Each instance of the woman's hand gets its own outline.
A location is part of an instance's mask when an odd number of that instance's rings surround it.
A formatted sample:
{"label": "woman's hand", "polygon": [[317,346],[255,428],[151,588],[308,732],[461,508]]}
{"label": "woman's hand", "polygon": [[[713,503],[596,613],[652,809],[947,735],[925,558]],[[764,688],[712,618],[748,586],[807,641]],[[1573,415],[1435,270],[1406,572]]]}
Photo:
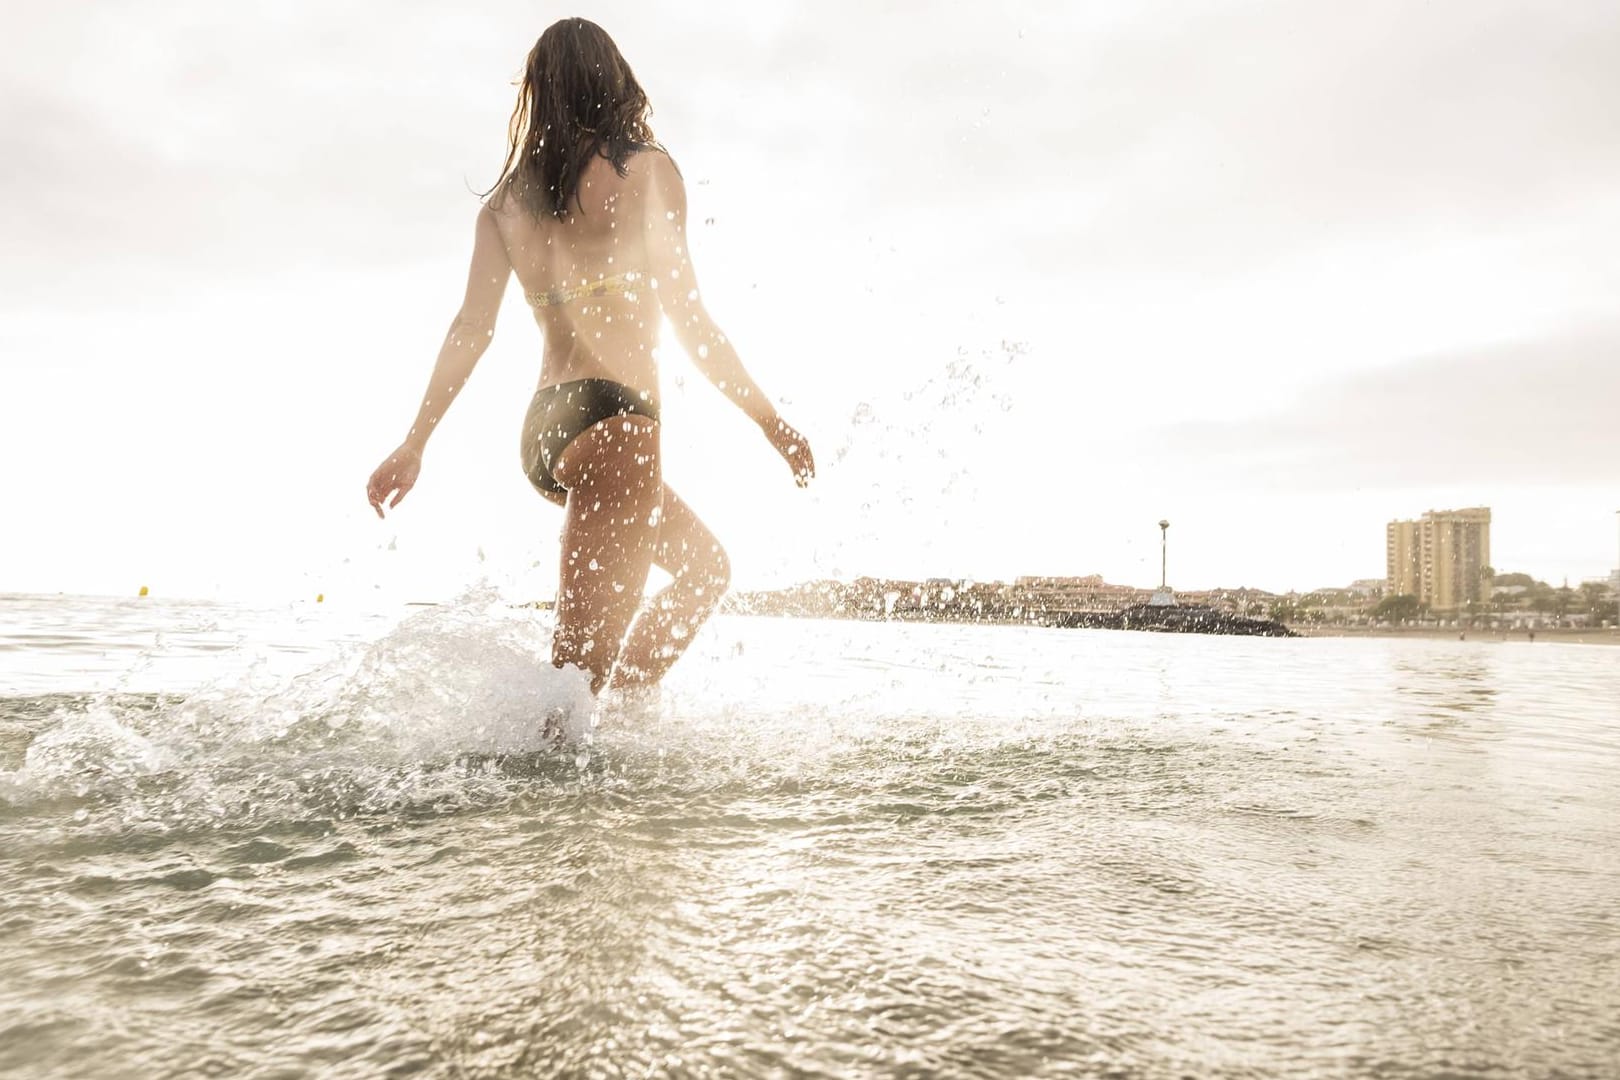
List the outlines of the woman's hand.
{"label": "woman's hand", "polygon": [[766,437],[791,468],[796,484],[802,489],[815,474],[814,460],[808,443],[800,433],[780,418],[776,417],[766,422],[762,427]]}
{"label": "woman's hand", "polygon": [[[385,500],[390,509],[395,508],[415,484],[421,467],[421,456],[419,451],[407,445],[401,445],[372,473],[367,486],[368,499],[380,519],[385,516],[383,507]],[[387,502],[390,493],[394,498]]]}

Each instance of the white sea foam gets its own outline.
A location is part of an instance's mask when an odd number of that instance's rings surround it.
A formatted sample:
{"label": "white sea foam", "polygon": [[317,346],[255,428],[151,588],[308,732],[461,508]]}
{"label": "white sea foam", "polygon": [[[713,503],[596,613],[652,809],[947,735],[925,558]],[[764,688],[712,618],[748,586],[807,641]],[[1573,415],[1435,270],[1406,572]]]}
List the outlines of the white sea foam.
{"label": "white sea foam", "polygon": [[549,663],[551,620],[545,613],[510,606],[491,589],[480,587],[446,604],[416,612],[374,642],[341,647],[333,657],[296,675],[277,674],[263,661],[221,666],[234,671],[180,698],[155,698],[116,691],[61,707],[30,743],[19,769],[0,773],[0,797],[12,803],[43,797],[111,795],[153,778],[184,787],[222,783],[219,771],[296,779],[317,769],[436,772],[458,759],[567,750],[578,757],[589,747],[596,709],[587,674],[575,668],[557,669]]}

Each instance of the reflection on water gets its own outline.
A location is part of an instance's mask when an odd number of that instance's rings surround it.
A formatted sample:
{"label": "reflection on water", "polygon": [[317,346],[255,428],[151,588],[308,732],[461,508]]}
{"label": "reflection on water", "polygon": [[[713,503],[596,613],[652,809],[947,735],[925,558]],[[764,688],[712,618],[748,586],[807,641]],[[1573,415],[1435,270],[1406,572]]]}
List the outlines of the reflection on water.
{"label": "reflection on water", "polygon": [[[1496,695],[1492,650],[1478,653],[1435,657],[1422,666],[1413,658],[1403,658],[1396,663],[1398,677],[1396,691],[1411,700],[1414,706],[1410,711],[1422,721],[1421,731],[1433,737],[1444,737],[1450,732],[1466,738],[1476,738],[1482,731],[1481,723],[1470,724],[1469,720],[1483,721],[1488,729],[1488,715]],[[1471,718],[1468,714],[1486,714]]]}
{"label": "reflection on water", "polygon": [[1080,631],[724,620],[704,637],[657,704],[608,707],[564,749],[540,743],[537,718],[552,705],[586,710],[574,687],[540,664],[546,628],[481,596],[387,627],[337,616],[1,599],[0,787],[0,1069],[41,1076],[350,1072],[467,1075],[1611,1076],[1620,1034],[1616,764],[1620,764],[1620,650],[1466,642],[1208,638]]}

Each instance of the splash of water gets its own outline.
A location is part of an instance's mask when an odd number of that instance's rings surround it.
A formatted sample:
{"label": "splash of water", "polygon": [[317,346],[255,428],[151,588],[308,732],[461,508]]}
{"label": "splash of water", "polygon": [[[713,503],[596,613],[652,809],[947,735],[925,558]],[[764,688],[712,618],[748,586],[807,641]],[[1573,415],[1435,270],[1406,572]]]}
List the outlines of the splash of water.
{"label": "splash of water", "polygon": [[[826,475],[814,491],[820,520],[838,523],[838,533],[823,538],[817,546],[819,564],[834,577],[858,568],[844,566],[844,553],[881,546],[880,537],[904,534],[914,538],[906,553],[913,565],[925,562],[954,527],[966,525],[990,495],[994,478],[985,477],[979,463],[986,440],[1004,441],[1015,436],[1018,417],[1014,415],[1014,369],[1029,352],[1023,343],[1003,341],[998,346],[975,350],[962,347],[925,380],[898,394],[867,397],[854,405],[841,441],[825,454]],[[919,532],[918,521],[928,521],[933,527]],[[897,475],[905,478],[904,485],[894,485]],[[871,566],[861,565],[857,572],[870,572]]]}
{"label": "splash of water", "polygon": [[[14,807],[66,799],[82,801],[81,820],[96,807],[116,807],[123,817],[162,822],[228,821],[319,808],[338,814],[488,796],[499,784],[498,767],[507,757],[530,755],[566,768],[587,763],[596,710],[585,672],[550,666],[550,616],[509,606],[491,588],[477,588],[447,604],[413,614],[375,642],[340,649],[330,660],[295,676],[274,675],[262,660],[181,698],[115,692],[58,708],[29,745],[20,768],[0,772],[0,801]],[[481,792],[478,776],[489,775],[495,787]]]}

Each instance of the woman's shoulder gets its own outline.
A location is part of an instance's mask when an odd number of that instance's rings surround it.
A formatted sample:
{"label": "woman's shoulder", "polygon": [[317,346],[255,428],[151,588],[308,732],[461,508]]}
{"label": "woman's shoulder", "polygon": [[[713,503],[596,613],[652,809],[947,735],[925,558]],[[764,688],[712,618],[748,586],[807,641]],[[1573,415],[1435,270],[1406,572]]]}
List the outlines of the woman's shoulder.
{"label": "woman's shoulder", "polygon": [[522,209],[524,205],[524,183],[513,173],[501,178],[494,188],[482,194],[480,200],[482,213],[497,217]]}
{"label": "woman's shoulder", "polygon": [[654,144],[637,145],[626,158],[627,170],[650,176],[680,176],[680,171],[673,158],[662,145]]}
{"label": "woman's shoulder", "polygon": [[628,159],[626,179],[637,187],[648,198],[658,203],[663,203],[677,197],[684,198],[684,183],[680,170],[672,157],[664,147],[655,145],[641,148]]}

